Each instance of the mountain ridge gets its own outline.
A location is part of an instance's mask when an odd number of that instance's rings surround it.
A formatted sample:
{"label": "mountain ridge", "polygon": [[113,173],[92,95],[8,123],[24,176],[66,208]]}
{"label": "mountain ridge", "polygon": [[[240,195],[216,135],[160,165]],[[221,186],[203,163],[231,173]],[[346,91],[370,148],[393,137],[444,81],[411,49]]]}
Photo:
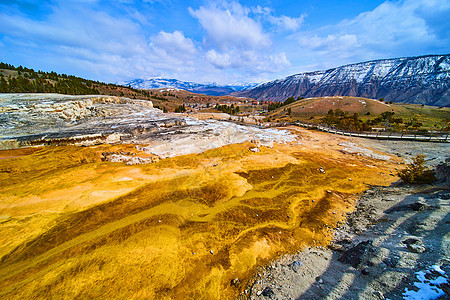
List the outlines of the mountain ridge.
{"label": "mountain ridge", "polygon": [[149,89],[172,88],[181,89],[186,90],[190,92],[204,94],[212,96],[221,96],[251,88],[255,87],[258,84],[226,85],[222,85],[214,83],[204,84],[197,83],[166,78],[154,77],[156,78],[139,79],[135,79],[127,81],[121,81],[116,83],[124,86],[130,86],[136,89]]}
{"label": "mountain ridge", "polygon": [[241,96],[254,98],[258,100],[283,101],[288,97],[309,97],[344,96],[365,97],[375,99],[383,98],[387,101],[405,103],[424,104],[438,106],[450,106],[450,54],[442,55],[427,55],[412,57],[404,57],[392,59],[381,59],[359,63],[350,64],[326,70],[300,73],[265,83],[248,90],[233,93],[234,96]]}

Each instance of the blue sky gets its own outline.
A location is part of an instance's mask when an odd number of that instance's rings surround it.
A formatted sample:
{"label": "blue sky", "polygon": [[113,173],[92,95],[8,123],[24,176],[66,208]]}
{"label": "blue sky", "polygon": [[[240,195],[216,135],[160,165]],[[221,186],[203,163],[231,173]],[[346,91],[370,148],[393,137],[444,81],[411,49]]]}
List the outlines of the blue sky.
{"label": "blue sky", "polygon": [[306,71],[322,70],[346,64],[378,59],[431,54],[450,54],[450,0],[358,1],[349,0],[339,1],[295,1],[279,0],[213,1],[191,0],[182,1],[168,0],[118,0],[114,1],[92,0],[22,0],[0,0],[0,61],[47,71],[54,71],[107,82],[158,76],[196,82],[242,83],[267,81]]}

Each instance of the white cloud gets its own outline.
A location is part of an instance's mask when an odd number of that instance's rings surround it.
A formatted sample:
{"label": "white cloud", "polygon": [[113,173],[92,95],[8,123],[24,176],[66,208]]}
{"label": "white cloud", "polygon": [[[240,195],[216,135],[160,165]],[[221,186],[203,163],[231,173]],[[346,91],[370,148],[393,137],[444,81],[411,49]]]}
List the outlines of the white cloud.
{"label": "white cloud", "polygon": [[[295,15],[278,15],[273,8],[265,6],[247,7],[232,0],[201,2],[210,4],[186,9],[185,4],[170,0],[118,0],[108,7],[98,0],[53,0],[42,3],[28,0],[20,2],[3,1],[0,5],[0,57],[11,63],[61,72],[105,80],[116,80],[157,75],[195,81],[249,81],[284,76],[308,69],[313,70],[372,59],[448,52],[450,41],[450,0],[398,0],[386,1],[371,11],[364,12],[353,18],[316,28],[312,20],[305,27],[306,15],[299,12]],[[167,17],[171,13],[178,17],[172,20]],[[200,23],[200,31],[195,28]]]}
{"label": "white cloud", "polygon": [[253,49],[270,46],[271,42],[268,34],[264,33],[262,26],[257,22],[248,16],[249,10],[236,2],[231,4],[224,4],[223,6],[213,5],[206,7],[203,6],[195,10],[189,7],[190,14],[198,20],[207,33],[206,42],[207,46],[216,47],[223,51],[234,48],[241,49],[249,48]]}
{"label": "white cloud", "polygon": [[286,67],[291,65],[291,64],[287,58],[286,55],[287,54],[283,52],[277,55],[271,55],[269,61],[270,61],[272,65],[271,68],[273,68],[272,66],[275,66],[275,69],[272,69],[272,71],[280,71]]}
{"label": "white cloud", "polygon": [[[233,71],[253,78],[256,74],[277,72],[287,67],[290,63],[285,53],[273,53],[272,44],[269,34],[265,32],[262,23],[260,23],[256,15],[266,14],[265,8],[258,7],[259,13],[236,2],[232,2],[207,6],[207,7],[202,6],[197,9],[189,8],[190,14],[199,21],[206,33],[203,44],[204,58],[213,68],[225,71]],[[281,26],[292,28],[297,26],[297,22],[287,18],[273,19],[277,26]],[[266,11],[271,17],[270,11]]]}
{"label": "white cloud", "polygon": [[195,71],[200,63],[199,49],[195,47],[194,43],[190,38],[186,38],[181,31],[174,31],[172,34],[161,30],[158,34],[150,38],[150,50],[146,57],[147,61],[146,64],[161,72],[168,73],[178,72],[179,73],[191,73]]}
{"label": "white cloud", "polygon": [[21,43],[29,45],[22,52],[23,61],[35,61],[28,66],[36,68],[43,65],[45,70],[50,70],[83,76],[87,73],[89,78],[95,77],[105,81],[126,78],[145,77],[149,74],[159,73],[169,69],[178,70],[181,66],[186,71],[189,67],[189,63],[185,60],[188,55],[192,56],[195,51],[194,43],[178,31],[171,33],[161,32],[153,38],[151,46],[139,23],[120,17],[115,17],[109,14],[76,3],[62,6],[52,6],[50,11],[41,19],[29,18],[23,15],[4,12],[0,12],[0,33],[6,36],[10,46],[20,48]]}
{"label": "white cloud", "polygon": [[[172,6],[172,0],[143,0],[144,3],[148,3],[152,4],[152,5],[156,3],[160,3],[165,4],[170,6],[171,4]],[[132,1],[134,0],[130,0],[128,1]]]}
{"label": "white cloud", "polygon": [[[22,54],[29,62],[31,53],[38,57],[35,64],[45,65],[45,69],[72,74],[92,74],[97,75],[99,79],[108,81],[126,78],[146,77],[150,74],[169,74],[175,72],[193,73],[193,65],[197,63],[195,56],[198,52],[192,40],[185,37],[181,31],[168,32],[162,31],[151,37],[146,36],[141,26],[142,22],[137,22],[121,17],[116,17],[102,11],[76,4],[54,5],[42,19],[29,18],[25,15],[4,11],[0,12],[0,34],[6,35],[3,40],[8,40],[9,45],[24,48],[19,45],[28,45]],[[33,68],[33,63],[28,65]]]}
{"label": "white cloud", "polygon": [[294,32],[298,30],[302,24],[307,14],[303,14],[296,18],[283,15],[279,16],[274,16],[274,12],[271,8],[267,7],[263,7],[259,6],[253,8],[252,11],[254,14],[262,16],[266,20],[271,24],[275,26],[277,29],[289,31],[294,31]]}
{"label": "white cloud", "polygon": [[329,35],[325,37],[320,37],[316,35],[308,37],[300,37],[298,41],[302,47],[308,48],[316,50],[339,50],[348,49],[357,46],[358,40],[357,42],[357,37],[353,34],[345,34],[341,35]]}
{"label": "white cloud", "polygon": [[284,53],[270,55],[259,53],[253,50],[235,51],[221,53],[211,48],[205,55],[206,60],[215,67],[221,69],[231,68],[241,70],[250,75],[253,75],[260,72],[271,73],[277,72],[285,68],[291,64]]}
{"label": "white cloud", "polygon": [[0,13],[0,21],[2,25],[0,28],[0,33],[35,42],[51,44],[55,47],[67,47],[91,49],[108,53],[124,55],[140,55],[144,53],[146,48],[145,37],[139,33],[139,29],[134,23],[124,19],[118,19],[101,12],[95,12],[81,8],[67,7],[63,8],[55,6],[54,10],[45,21],[37,21],[25,17]]}
{"label": "white cloud", "polygon": [[274,17],[276,16],[270,16],[269,21],[273,24],[285,30],[290,31],[295,31],[299,29],[302,23],[305,16],[306,15],[302,15],[302,16],[298,18],[294,18],[286,16]]}
{"label": "white cloud", "polygon": [[422,43],[434,39],[433,35],[430,31],[425,21],[414,12],[418,7],[408,1],[400,3],[384,2],[372,11],[361,14],[352,20],[346,20],[340,23],[339,27],[359,36],[361,41],[370,44],[384,44],[388,46],[401,44],[407,42],[418,42]]}
{"label": "white cloud", "polygon": [[197,51],[192,40],[188,38],[184,37],[183,33],[179,31],[174,31],[173,33],[169,33],[162,31],[158,35],[151,38],[151,46],[159,51],[162,51],[169,55],[188,56],[195,54]]}
{"label": "white cloud", "polygon": [[219,53],[213,49],[210,49],[205,55],[206,60],[210,63],[216,67],[221,69],[226,68],[231,66],[233,62],[232,63],[231,57],[229,54],[225,53]]}
{"label": "white cloud", "polygon": [[[448,20],[444,30],[442,23],[434,24],[430,15],[431,11],[433,16],[442,15],[442,12],[449,12],[450,1],[418,0],[407,0],[391,2],[387,1],[381,4],[371,11],[364,12],[352,19],[346,19],[334,25],[329,25],[314,30],[295,33],[290,38],[296,40],[301,47],[301,51],[304,56],[320,60],[325,64],[336,65],[374,59],[427,54],[438,45],[445,49],[450,41],[450,24]],[[443,30],[447,32],[446,36],[442,34]],[[450,19],[447,14],[446,20]]]}

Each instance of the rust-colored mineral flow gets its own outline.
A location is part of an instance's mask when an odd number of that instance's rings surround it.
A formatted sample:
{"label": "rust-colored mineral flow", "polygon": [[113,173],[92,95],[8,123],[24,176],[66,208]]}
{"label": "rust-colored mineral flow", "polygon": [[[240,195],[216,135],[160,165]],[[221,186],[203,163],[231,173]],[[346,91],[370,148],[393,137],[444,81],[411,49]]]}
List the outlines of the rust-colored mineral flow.
{"label": "rust-colored mineral flow", "polygon": [[346,153],[339,144],[342,138],[293,128],[301,143],[275,144],[273,148],[261,146],[259,152],[250,151],[251,143],[233,144],[201,153],[169,158],[151,164],[130,166],[101,160],[103,152],[131,152],[138,156],[144,154],[131,145],[102,145],[87,147],[65,146],[19,149],[0,152],[0,256],[0,296],[4,299],[55,298],[128,298],[229,299],[237,296],[254,274],[257,267],[282,254],[299,250],[308,245],[326,245],[332,237],[332,230],[354,206],[357,194],[366,189],[367,185],[388,185],[397,178],[389,175],[396,164],[394,157],[387,161]]}

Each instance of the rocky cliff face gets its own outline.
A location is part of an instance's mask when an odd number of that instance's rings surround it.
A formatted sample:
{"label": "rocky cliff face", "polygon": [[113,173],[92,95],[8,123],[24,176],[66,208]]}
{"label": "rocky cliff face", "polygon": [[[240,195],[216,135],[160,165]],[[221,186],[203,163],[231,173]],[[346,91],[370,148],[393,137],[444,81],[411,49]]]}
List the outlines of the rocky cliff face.
{"label": "rocky cliff face", "polygon": [[284,79],[277,80],[260,85],[250,90],[239,92],[234,95],[254,98],[260,100],[283,101],[290,96],[299,97],[344,96],[356,96],[376,99],[383,98],[388,101],[407,103],[413,103],[440,106],[450,106],[450,55],[430,55],[426,56],[380,60],[348,65],[324,71],[302,73],[290,76]]}

